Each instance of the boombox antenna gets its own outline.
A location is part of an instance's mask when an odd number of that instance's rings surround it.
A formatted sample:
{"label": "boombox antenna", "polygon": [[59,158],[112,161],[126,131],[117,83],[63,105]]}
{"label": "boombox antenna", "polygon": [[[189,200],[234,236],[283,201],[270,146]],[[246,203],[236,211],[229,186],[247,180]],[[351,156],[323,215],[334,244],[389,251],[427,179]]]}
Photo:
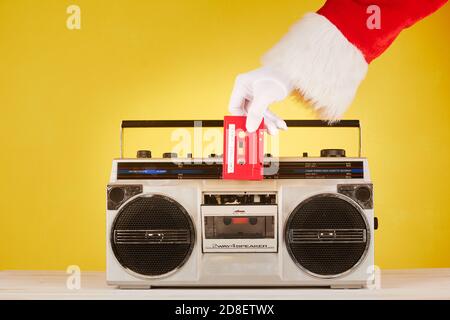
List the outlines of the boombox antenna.
{"label": "boombox antenna", "polygon": [[[223,127],[223,120],[123,120],[121,125],[120,138],[120,158],[123,158],[124,154],[124,129],[129,128],[182,128],[195,127],[199,125],[206,128],[219,127]],[[336,127],[345,128],[358,128],[359,139],[358,140],[358,156],[362,158],[362,129],[359,120],[343,120],[332,123],[320,120],[286,120],[287,127],[327,127],[338,128]]]}

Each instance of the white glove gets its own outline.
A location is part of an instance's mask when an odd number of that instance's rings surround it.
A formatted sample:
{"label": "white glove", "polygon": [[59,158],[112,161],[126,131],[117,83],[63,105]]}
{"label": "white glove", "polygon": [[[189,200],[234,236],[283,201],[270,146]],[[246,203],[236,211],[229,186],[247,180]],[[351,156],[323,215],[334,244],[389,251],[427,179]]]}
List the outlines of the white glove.
{"label": "white glove", "polygon": [[260,125],[264,117],[265,126],[270,135],[274,135],[278,134],[279,129],[287,130],[287,124],[267,108],[272,104],[278,102],[286,98],[292,90],[292,86],[287,78],[278,72],[268,67],[262,67],[262,68],[240,75],[236,78],[235,85],[230,99],[229,110],[232,115],[240,116],[247,115],[246,128],[248,132],[253,132],[257,130]]}

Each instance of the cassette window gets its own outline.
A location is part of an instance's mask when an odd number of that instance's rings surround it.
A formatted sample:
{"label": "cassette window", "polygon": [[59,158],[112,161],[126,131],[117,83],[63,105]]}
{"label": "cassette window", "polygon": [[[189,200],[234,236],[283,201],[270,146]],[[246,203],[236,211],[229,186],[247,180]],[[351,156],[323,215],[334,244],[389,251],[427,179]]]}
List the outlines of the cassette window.
{"label": "cassette window", "polygon": [[275,220],[274,216],[207,216],[204,218],[205,228],[205,238],[208,239],[275,239]]}

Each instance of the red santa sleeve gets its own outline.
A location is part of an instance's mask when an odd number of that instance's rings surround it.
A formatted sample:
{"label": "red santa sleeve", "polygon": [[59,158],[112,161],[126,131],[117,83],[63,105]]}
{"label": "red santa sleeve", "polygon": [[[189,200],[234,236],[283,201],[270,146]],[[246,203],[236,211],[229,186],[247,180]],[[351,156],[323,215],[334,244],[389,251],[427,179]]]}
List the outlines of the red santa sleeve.
{"label": "red santa sleeve", "polygon": [[263,57],[263,65],[279,70],[289,78],[292,84],[314,107],[323,119],[336,120],[340,118],[353,100],[360,83],[364,79],[371,61],[382,54],[392,43],[402,30],[411,26],[440,8],[448,0],[328,0],[322,8],[316,13],[308,13],[299,22],[295,24],[284,38]]}

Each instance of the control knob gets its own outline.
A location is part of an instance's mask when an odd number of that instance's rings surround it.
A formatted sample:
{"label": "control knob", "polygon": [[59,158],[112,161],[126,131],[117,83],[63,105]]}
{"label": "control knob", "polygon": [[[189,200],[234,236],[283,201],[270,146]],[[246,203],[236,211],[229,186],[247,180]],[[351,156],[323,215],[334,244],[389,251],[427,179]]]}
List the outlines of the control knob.
{"label": "control knob", "polygon": [[177,153],[165,152],[167,153],[163,153],[163,157],[164,159],[171,158],[177,158]]}
{"label": "control knob", "polygon": [[141,150],[137,151],[137,157],[138,159],[151,158],[152,156],[151,151],[149,150]]}
{"label": "control knob", "polygon": [[346,157],[346,153],[344,149],[325,149],[321,150],[321,157]]}

